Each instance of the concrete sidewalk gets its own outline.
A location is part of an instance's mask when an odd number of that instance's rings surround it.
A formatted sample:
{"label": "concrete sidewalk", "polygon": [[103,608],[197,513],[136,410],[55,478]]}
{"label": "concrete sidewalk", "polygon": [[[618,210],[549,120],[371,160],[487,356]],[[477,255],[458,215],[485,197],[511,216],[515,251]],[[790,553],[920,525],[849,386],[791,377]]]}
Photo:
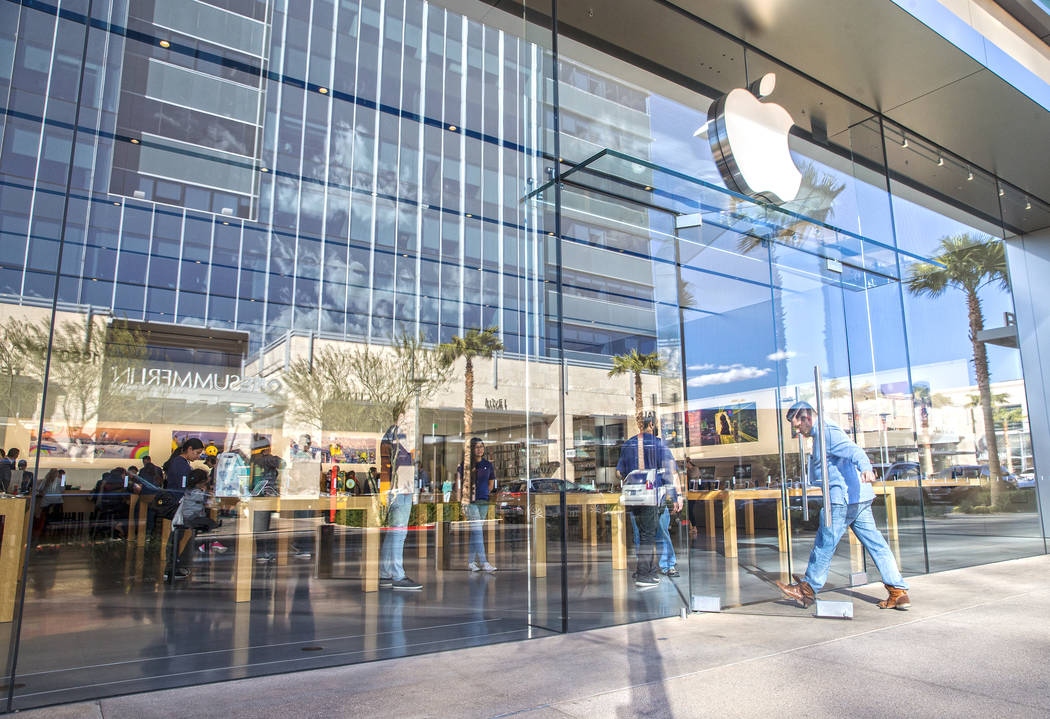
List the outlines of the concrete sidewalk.
{"label": "concrete sidewalk", "polygon": [[[861,717],[1050,716],[1050,555],[913,578],[911,582],[914,608],[907,612],[879,610],[874,603],[886,594],[879,583],[853,591],[856,617],[851,621],[813,619],[811,610],[792,610],[774,603],[717,614],[693,615],[554,637],[327,669],[169,690],[21,712],[23,719],[97,719],[282,717],[288,719],[316,717],[500,717],[518,715],[525,719],[556,717],[837,716]],[[831,593],[827,598],[846,598],[845,593]]]}

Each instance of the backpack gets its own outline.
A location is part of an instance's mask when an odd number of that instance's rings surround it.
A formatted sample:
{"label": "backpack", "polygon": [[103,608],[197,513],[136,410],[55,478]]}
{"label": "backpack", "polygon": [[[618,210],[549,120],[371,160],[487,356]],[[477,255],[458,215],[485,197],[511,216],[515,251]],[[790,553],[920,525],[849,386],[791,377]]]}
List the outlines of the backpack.
{"label": "backpack", "polygon": [[154,498],[153,507],[157,517],[161,519],[172,520],[177,510],[180,500],[170,491],[164,490],[157,493]]}

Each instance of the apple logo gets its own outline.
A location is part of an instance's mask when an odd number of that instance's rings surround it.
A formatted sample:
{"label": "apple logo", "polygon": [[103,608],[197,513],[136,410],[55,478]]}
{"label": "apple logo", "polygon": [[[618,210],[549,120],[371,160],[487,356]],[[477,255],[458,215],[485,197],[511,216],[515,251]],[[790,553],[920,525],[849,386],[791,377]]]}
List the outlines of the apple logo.
{"label": "apple logo", "polygon": [[795,199],[800,188],[802,175],[791,157],[788,146],[788,134],[794,123],[786,109],[776,103],[764,103],[758,100],[771,94],[775,87],[775,74],[768,73],[745,89],[737,88],[719,98],[710,108],[708,123],[694,134],[699,136],[707,128],[712,152],[719,170],[728,188],[741,194],[779,204]]}

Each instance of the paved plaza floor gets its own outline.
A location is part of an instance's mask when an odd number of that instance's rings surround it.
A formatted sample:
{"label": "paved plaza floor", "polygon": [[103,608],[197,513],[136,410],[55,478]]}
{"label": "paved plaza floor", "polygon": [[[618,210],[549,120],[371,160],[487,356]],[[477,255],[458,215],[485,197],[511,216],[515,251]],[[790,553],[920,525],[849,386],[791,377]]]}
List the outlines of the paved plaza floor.
{"label": "paved plaza floor", "polygon": [[346,666],[137,694],[21,712],[23,719],[193,717],[375,717],[625,717],[770,716],[929,717],[978,716],[1045,717],[1050,714],[1047,668],[1050,656],[1050,556],[1041,556],[911,578],[913,608],[906,612],[879,610],[874,603],[885,594],[880,584],[829,593],[828,599],[853,600],[855,616],[852,620],[816,619],[811,610],[795,609],[777,601],[752,604],[718,614],[697,614],[554,636]]}

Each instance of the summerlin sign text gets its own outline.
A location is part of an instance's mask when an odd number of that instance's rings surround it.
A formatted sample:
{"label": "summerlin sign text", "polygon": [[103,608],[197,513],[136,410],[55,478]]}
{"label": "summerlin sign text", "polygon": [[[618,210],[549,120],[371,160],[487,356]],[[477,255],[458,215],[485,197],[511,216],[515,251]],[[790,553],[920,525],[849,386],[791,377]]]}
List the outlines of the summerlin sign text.
{"label": "summerlin sign text", "polygon": [[118,387],[156,387],[177,389],[223,391],[238,392],[278,392],[282,386],[279,380],[214,372],[206,373],[191,371],[181,372],[171,369],[147,368],[127,368],[114,373],[113,384]]}

